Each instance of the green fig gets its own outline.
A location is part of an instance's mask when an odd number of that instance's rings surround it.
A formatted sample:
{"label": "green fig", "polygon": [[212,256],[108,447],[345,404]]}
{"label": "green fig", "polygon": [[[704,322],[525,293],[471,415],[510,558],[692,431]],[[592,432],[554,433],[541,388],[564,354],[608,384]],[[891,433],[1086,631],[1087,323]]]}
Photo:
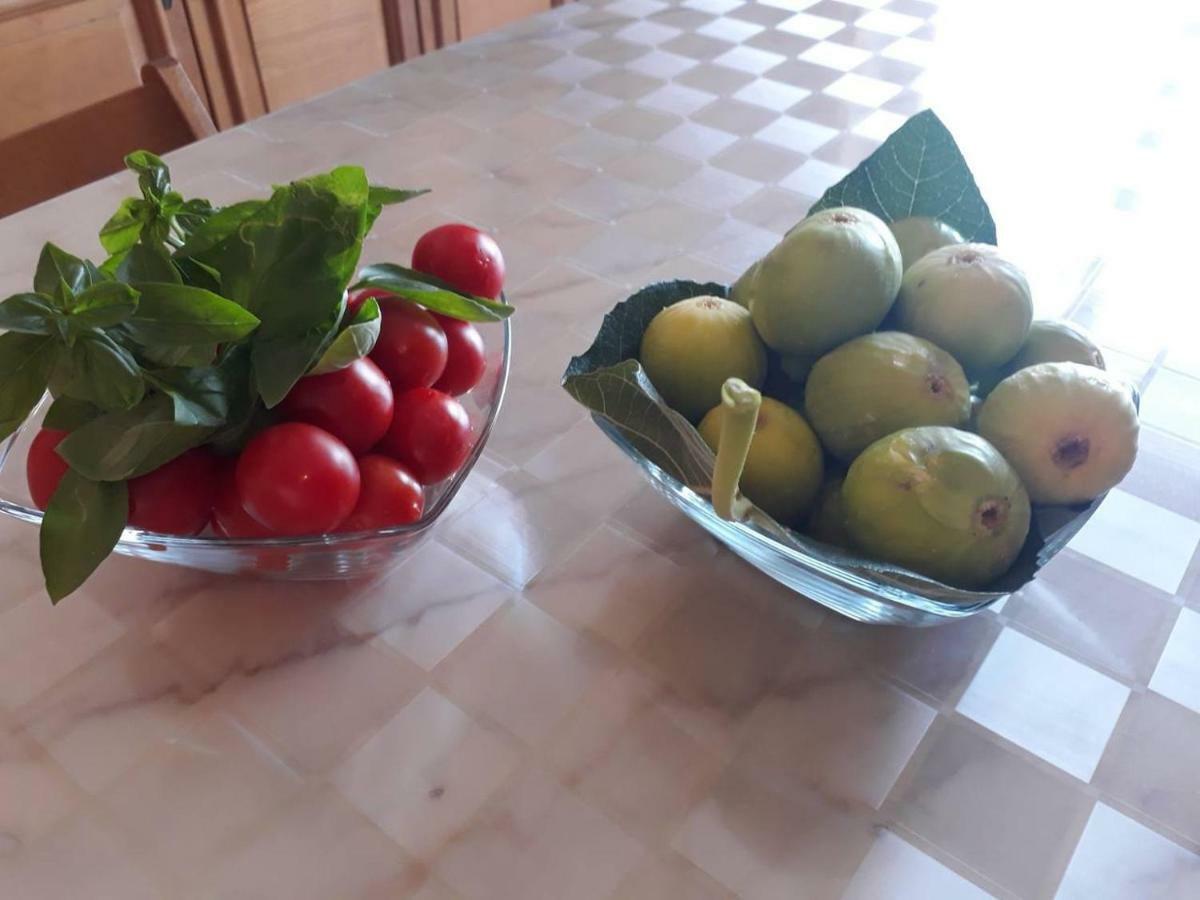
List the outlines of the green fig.
{"label": "green fig", "polygon": [[978,417],[979,433],[998,448],[1021,476],[1034,503],[1071,504],[1087,502],[1118,484],[1132,467],[1137,455],[1139,422],[1130,387],[1100,368],[1071,362],[1055,362],[1025,367],[1002,381],[986,399]]}
{"label": "green fig", "polygon": [[[779,522],[788,523],[798,521],[809,509],[821,485],[823,474],[823,454],[816,436],[802,417],[788,406],[768,397],[762,397],[740,483],[740,490],[747,498]],[[718,450],[727,407],[721,403],[707,413],[699,425],[699,433],[714,451]]]}
{"label": "green fig", "polygon": [[899,247],[885,224],[872,213],[856,208],[842,207],[822,210],[801,221],[772,251],[748,269],[732,288],[732,297],[750,310],[763,341],[782,354],[817,356],[853,337],[876,329],[893,304],[900,284],[901,268]]}
{"label": "green fig", "polygon": [[704,296],[682,300],[660,311],[645,330],[641,341],[639,359],[651,382],[667,404],[694,422],[720,401],[722,385],[728,377],[738,377],[757,389],[764,381],[767,364],[766,351],[754,328],[750,313],[736,303],[716,297]]}
{"label": "green fig", "polygon": [[893,234],[901,251],[903,269],[907,271],[910,266],[930,251],[946,246],[964,243],[964,238],[956,229],[934,218],[917,216],[900,219],[889,223],[889,227]]}
{"label": "green fig", "polygon": [[981,393],[988,393],[997,383],[1020,369],[1046,362],[1073,362],[1105,370],[1106,366],[1101,350],[1084,331],[1073,324],[1056,320],[1037,320],[1032,323],[1027,336],[1018,353],[995,374],[980,379]]}
{"label": "green fig", "polygon": [[926,338],[953,355],[969,374],[979,374],[1002,365],[1015,356],[1027,336],[1032,318],[1032,304],[1029,286],[1022,271],[990,244],[963,244],[943,247],[924,255],[905,272],[897,302],[898,329]]}
{"label": "green fig", "polygon": [[981,588],[1005,572],[1017,557],[1027,536],[1031,515],[1029,498],[1016,472],[993,446],[979,436],[948,427],[930,426],[901,430],[874,443],[857,458],[848,471],[843,487],[843,500],[850,534],[857,548],[878,559],[904,566],[950,585],[968,588]]}
{"label": "green fig", "polygon": [[827,544],[848,549],[852,544],[849,533],[844,501],[842,493],[844,478],[839,475],[827,475],[809,518],[806,531],[812,537]]}
{"label": "green fig", "polygon": [[805,385],[805,412],[828,452],[848,463],[872,442],[902,428],[923,425],[964,426],[970,413],[970,388],[961,367],[952,356],[928,341],[901,332],[878,332],[855,338],[822,357],[814,366]]}

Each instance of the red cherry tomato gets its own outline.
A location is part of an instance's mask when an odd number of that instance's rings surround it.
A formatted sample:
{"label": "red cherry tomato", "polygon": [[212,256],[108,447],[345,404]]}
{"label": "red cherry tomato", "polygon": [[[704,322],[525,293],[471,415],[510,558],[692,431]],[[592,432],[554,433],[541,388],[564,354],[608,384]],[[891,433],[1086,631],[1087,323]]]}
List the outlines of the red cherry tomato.
{"label": "red cherry tomato", "polygon": [[376,364],[363,358],[338,371],[304,378],[297,383],[279,406],[285,419],[309,423],[325,430],[343,442],[355,454],[364,453],[376,444],[390,426],[393,410],[393,391],[388,379]]}
{"label": "red cherry tomato", "polygon": [[273,532],[255,519],[244,509],[236,489],[235,465],[230,465],[221,477],[213,508],[212,523],[214,531],[220,536],[230,538],[261,538],[273,536]]}
{"label": "red cherry tomato", "polygon": [[353,318],[358,312],[367,299],[372,298],[379,300],[395,296],[386,290],[372,288],[361,291],[348,297],[347,302],[347,307],[345,316],[346,320]]}
{"label": "red cherry tomato", "polygon": [[421,486],[407,470],[393,459],[380,455],[367,455],[358,460],[362,483],[359,500],[353,512],[339,527],[340,532],[354,532],[376,530],[416,522],[424,510],[424,498]]}
{"label": "red cherry tomato", "polygon": [[394,299],[381,304],[382,319],[379,337],[370,356],[391,382],[395,391],[418,387],[429,387],[441,377],[447,363],[447,339],[441,327],[430,313],[410,302]]}
{"label": "red cherry tomato", "polygon": [[500,248],[491,236],[465,224],[446,224],[433,229],[419,239],[413,251],[412,268],[420,272],[437,277],[466,293],[494,299],[499,297],[504,284],[505,264]]}
{"label": "red cherry tomato", "polygon": [[235,474],[238,495],[245,510],[267,528],[279,535],[314,535],[332,532],[353,510],[360,494],[360,474],[353,455],[343,443],[326,431],[310,424],[292,422],[273,426],[261,432],[247,444],[238,461]]}
{"label": "red cherry tomato", "polygon": [[31,498],[39,509],[45,510],[68,467],[66,462],[56,453],[56,446],[67,436],[68,432],[49,428],[42,428],[34,438],[29,449],[26,464],[27,481]]}
{"label": "red cherry tomato", "polygon": [[416,388],[397,394],[392,425],[380,444],[380,449],[400,462],[425,486],[444,480],[461,468],[472,448],[473,434],[467,414],[459,402],[444,393],[428,388]]}
{"label": "red cherry tomato", "polygon": [[197,448],[188,451],[148,474],[133,479],[128,483],[129,501],[129,525],[143,530],[176,535],[191,535],[199,533],[208,523],[212,514],[214,497],[219,483],[219,461],[211,451],[205,448]]}
{"label": "red cherry tomato", "polygon": [[448,347],[447,364],[442,375],[432,387],[452,396],[459,396],[468,392],[481,380],[486,369],[486,359],[483,339],[477,329],[469,322],[441,315],[433,314],[446,335]]}

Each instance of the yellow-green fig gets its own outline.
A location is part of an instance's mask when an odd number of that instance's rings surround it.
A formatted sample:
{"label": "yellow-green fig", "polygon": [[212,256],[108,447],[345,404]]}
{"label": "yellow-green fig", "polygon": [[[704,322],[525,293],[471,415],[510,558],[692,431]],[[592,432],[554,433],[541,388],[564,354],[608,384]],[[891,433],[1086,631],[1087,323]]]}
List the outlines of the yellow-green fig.
{"label": "yellow-green fig", "polygon": [[964,238],[956,229],[934,218],[917,216],[900,219],[889,223],[889,227],[893,234],[901,251],[903,269],[906,271],[916,261],[931,251],[945,246],[964,243]]}
{"label": "yellow-green fig", "polygon": [[996,448],[979,436],[950,427],[928,426],[902,430],[875,442],[858,457],[848,471],[842,493],[849,531],[855,545],[869,556],[906,567],[951,585],[967,588],[983,587],[1007,571],[1019,553],[1028,533],[1031,514],[1029,498],[1017,474]]}
{"label": "yellow-green fig", "polygon": [[855,208],[844,207],[821,210],[801,222],[774,248],[744,274],[732,288],[732,297],[749,309],[763,341],[784,355],[819,355],[849,339],[875,329],[893,305],[901,280],[900,250],[886,224],[871,212]]}
{"label": "yellow-green fig", "polygon": [[[824,468],[822,450],[816,436],[803,417],[787,406],[769,397],[762,397],[739,489],[751,501],[778,521],[788,523],[797,521],[807,512],[821,486]],[[714,451],[718,450],[727,407],[720,403],[708,412],[699,425],[699,433]]]}
{"label": "yellow-green fig", "polygon": [[995,445],[1019,473],[1035,503],[1070,504],[1086,502],[1118,484],[1135,463],[1138,443],[1139,422],[1130,387],[1102,369],[1071,362],[1042,363],[1021,369],[999,383],[984,402],[977,421],[980,434]]}
{"label": "yellow-green fig", "polygon": [[1099,348],[1091,338],[1078,326],[1060,320],[1039,320],[1032,323],[1025,341],[1016,355],[1006,366],[1009,374],[1025,367],[1048,362],[1072,362],[1106,370],[1105,360]]}
{"label": "yellow-green fig", "polygon": [[825,448],[833,455],[848,463],[872,442],[902,428],[924,425],[964,426],[970,414],[970,387],[960,365],[952,356],[926,340],[899,332],[876,332],[853,339],[822,357],[813,367],[805,386],[805,412]]}
{"label": "yellow-green fig", "polygon": [[1002,365],[1015,356],[1027,336],[1032,318],[1032,302],[1028,282],[1020,269],[991,245],[974,243],[942,247],[921,257],[904,274],[897,303],[897,328],[925,338],[953,355],[969,374],[982,373]]}
{"label": "yellow-green fig", "polygon": [[737,377],[756,389],[765,379],[767,364],[766,351],[754,328],[750,312],[733,302],[710,295],[682,300],[660,311],[645,330],[641,341],[639,359],[651,382],[667,404],[694,422],[720,402],[722,385],[728,377]]}
{"label": "yellow-green fig", "polygon": [[825,543],[838,547],[849,548],[851,543],[842,492],[844,480],[842,476],[827,475],[808,520],[806,532],[812,537]]}

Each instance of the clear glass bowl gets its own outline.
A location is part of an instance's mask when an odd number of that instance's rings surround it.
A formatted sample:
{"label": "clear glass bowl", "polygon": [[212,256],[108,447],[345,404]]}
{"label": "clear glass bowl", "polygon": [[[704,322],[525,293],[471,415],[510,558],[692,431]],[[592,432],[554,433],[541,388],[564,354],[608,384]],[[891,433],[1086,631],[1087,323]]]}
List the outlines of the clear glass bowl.
{"label": "clear glass bowl", "polygon": [[922,593],[919,584],[905,585],[898,578],[866,577],[782,543],[758,525],[721,519],[714,511],[709,499],[691,490],[647,459],[606,419],[593,414],[593,419],[606,436],[634,461],[655,490],[735,553],[792,590],[848,617],[861,622],[924,627],[941,624],[979,612],[1006,596],[998,593],[979,599],[965,599],[949,601]]}
{"label": "clear glass bowl", "polygon": [[[426,509],[420,521],[403,526],[372,532],[309,537],[262,539],[227,539],[214,536],[180,537],[126,528],[114,552],[124,555],[219,573],[255,575],[292,580],[338,580],[359,578],[387,569],[421,543],[450,504],[480,456],[501,407],[508,380],[511,351],[511,323],[507,320],[501,323],[479,325],[488,362],[483,381],[461,400],[476,432],[476,444],[463,468],[451,479],[426,490]],[[40,527],[43,514],[31,502],[25,478],[25,462],[29,446],[48,405],[45,398],[20,430],[0,445],[0,513]]]}

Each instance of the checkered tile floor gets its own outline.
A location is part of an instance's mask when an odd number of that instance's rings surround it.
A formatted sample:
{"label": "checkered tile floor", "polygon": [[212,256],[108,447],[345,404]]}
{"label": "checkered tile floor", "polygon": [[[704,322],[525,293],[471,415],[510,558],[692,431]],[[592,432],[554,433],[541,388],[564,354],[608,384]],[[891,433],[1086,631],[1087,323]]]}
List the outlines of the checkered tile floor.
{"label": "checkered tile floor", "polygon": [[[1075,5],[932,3],[921,0],[591,0],[395,69],[172,155],[182,189],[224,202],[339,161],[362,161],[378,182],[434,186],[435,193],[384,219],[367,257],[403,260],[420,232],[451,217],[495,230],[509,256],[517,347],[509,401],[483,461],[434,539],[377,585],[282,585],[222,580],[117,559],[80,595],[53,611],[39,593],[32,533],[0,525],[0,897],[347,898],[642,900],[649,898],[1176,898],[1200,896],[1200,382],[1192,265],[1197,26],[1176,3],[1089,7],[1082,25]],[[1028,264],[1040,315],[1070,315],[1100,336],[1113,369],[1141,385],[1145,426],[1138,466],[1067,551],[1003,607],[934,631],[873,629],[842,621],[785,591],[718,548],[651,494],[556,385],[563,365],[628,289],[662,277],[731,280],[801,216],[810,202],[913,112],[931,104],[954,129],[993,207],[1003,244]],[[0,223],[0,288],[20,290],[43,239],[95,252],[94,228],[131,186],[111,179]]]}

